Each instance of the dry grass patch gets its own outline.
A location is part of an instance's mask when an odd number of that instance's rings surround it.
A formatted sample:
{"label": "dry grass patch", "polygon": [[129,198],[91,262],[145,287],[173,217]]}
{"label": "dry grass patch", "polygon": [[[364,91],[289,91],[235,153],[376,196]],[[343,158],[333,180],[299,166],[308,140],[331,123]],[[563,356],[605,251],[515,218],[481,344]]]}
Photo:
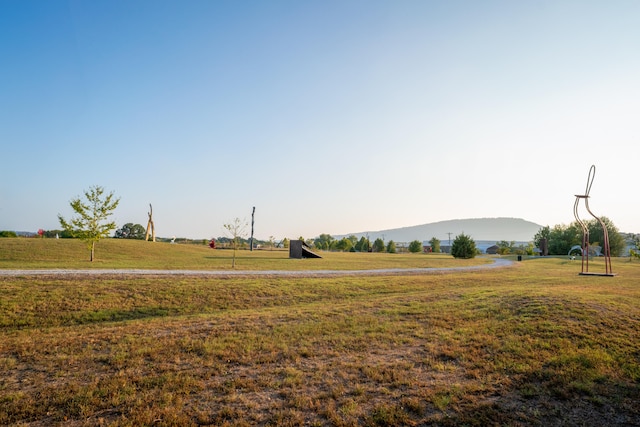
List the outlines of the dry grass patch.
{"label": "dry grass patch", "polygon": [[37,426],[54,425],[316,425],[320,426],[441,425],[640,425],[640,265],[628,263],[613,264],[620,274],[617,278],[578,277],[575,263],[552,259],[524,262],[512,269],[424,276],[276,279],[137,278],[0,278],[0,407],[0,424]]}

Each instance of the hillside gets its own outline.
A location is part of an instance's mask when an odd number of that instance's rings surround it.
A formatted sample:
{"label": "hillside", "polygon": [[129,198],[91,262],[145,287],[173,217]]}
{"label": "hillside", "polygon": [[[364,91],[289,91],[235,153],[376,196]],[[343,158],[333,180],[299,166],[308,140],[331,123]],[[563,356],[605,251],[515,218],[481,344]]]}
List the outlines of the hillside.
{"label": "hillside", "polygon": [[352,234],[358,237],[367,236],[372,241],[379,237],[386,241],[393,240],[397,242],[407,242],[415,240],[427,241],[434,237],[440,239],[443,243],[449,241],[449,232],[452,238],[464,232],[475,240],[494,241],[507,240],[505,241],[527,242],[532,240],[534,236],[542,226],[532,222],[517,218],[477,218],[473,219],[457,219],[400,228],[375,231],[367,231],[351,233],[334,237],[341,238]]}

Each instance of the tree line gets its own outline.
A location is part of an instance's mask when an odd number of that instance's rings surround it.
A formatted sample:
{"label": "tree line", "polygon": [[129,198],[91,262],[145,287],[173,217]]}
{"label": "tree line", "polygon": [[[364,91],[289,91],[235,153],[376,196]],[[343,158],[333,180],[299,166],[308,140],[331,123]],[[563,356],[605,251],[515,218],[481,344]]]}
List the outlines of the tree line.
{"label": "tree line", "polygon": [[[567,255],[573,246],[582,246],[583,232],[582,228],[578,222],[575,221],[568,225],[556,225],[552,227],[548,226],[542,227],[533,238],[534,243],[538,248],[542,239],[547,239],[548,255]],[[622,256],[628,242],[611,220],[606,217],[601,217],[602,222],[604,223],[608,233],[610,249],[610,255],[614,257]],[[589,232],[590,246],[597,246],[602,245],[604,238],[604,232],[598,220],[595,219],[584,222]],[[640,248],[637,236],[629,236],[629,243],[633,244]]]}
{"label": "tree line", "polygon": [[[116,230],[116,223],[108,220],[120,201],[112,192],[107,194],[101,186],[95,186],[84,192],[85,199],[78,197],[71,200],[70,204],[77,216],[67,221],[62,215],[57,215],[63,230],[38,231],[40,236],[45,237],[80,238],[88,244],[93,262],[94,256],[95,244],[115,230],[113,238],[145,239],[146,230],[140,224],[128,223]],[[539,247],[542,240],[546,239],[549,255],[567,255],[573,246],[582,246],[583,229],[577,221],[567,225],[543,226],[533,238],[532,245],[515,247],[515,242],[501,241],[497,243],[500,254],[520,253],[533,255],[533,244]],[[358,238],[354,235],[337,239],[325,232],[314,239],[299,238],[312,247],[320,250],[354,252],[380,252],[397,253],[398,245],[392,240],[386,243],[380,238],[375,239],[373,243],[365,236]],[[272,235],[268,241],[247,240],[243,235],[245,224],[236,218],[235,223],[225,224],[225,228],[231,233],[230,237],[217,237],[218,243],[236,249],[253,243],[269,247],[288,247],[288,238],[276,243]],[[628,242],[608,217],[600,217],[608,232],[611,257],[621,256]],[[478,251],[472,238],[463,233],[455,237],[451,250],[452,255],[457,258],[470,258],[476,255]],[[599,220],[584,221],[590,236],[590,246],[599,246],[604,239],[604,234]],[[631,256],[640,257],[640,236],[630,234],[629,241],[637,250],[631,252]],[[417,239],[408,244],[408,252],[415,253],[423,251],[422,243]],[[440,253],[440,241],[434,237],[429,241],[431,252]],[[17,233],[8,231],[0,231],[0,237],[15,237]],[[205,245],[208,240],[201,240]]]}

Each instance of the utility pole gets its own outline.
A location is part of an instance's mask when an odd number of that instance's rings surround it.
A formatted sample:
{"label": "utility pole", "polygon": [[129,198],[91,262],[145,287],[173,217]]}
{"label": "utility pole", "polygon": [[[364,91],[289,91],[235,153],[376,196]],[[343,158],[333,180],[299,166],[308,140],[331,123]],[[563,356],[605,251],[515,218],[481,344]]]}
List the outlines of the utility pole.
{"label": "utility pole", "polygon": [[451,253],[451,234],[453,233],[449,232],[447,233],[448,235],[449,241],[448,239],[449,245],[449,250],[450,252],[448,253]]}
{"label": "utility pole", "polygon": [[254,221],[255,207],[253,207],[252,211],[251,230],[250,247],[250,251],[253,251],[253,245],[254,227]]}

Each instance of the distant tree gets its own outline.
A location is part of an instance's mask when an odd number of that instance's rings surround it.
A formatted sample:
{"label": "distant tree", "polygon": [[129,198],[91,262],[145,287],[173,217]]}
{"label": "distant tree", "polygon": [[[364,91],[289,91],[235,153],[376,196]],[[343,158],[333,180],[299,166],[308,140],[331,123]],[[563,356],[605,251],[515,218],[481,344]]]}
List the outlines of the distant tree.
{"label": "distant tree", "polygon": [[409,247],[409,252],[414,253],[418,253],[423,251],[423,246],[421,242],[417,240],[413,240],[415,241],[410,242]]}
{"label": "distant tree", "polygon": [[548,247],[549,255],[566,255],[572,247],[576,245],[580,246],[582,243],[582,229],[576,221],[568,226],[566,225],[555,225],[550,229],[549,236]]}
{"label": "distant tree", "polygon": [[[612,221],[608,217],[599,217],[605,225],[609,237],[610,255],[616,257],[622,255],[622,254],[626,247],[625,240]],[[596,219],[594,219],[587,222],[590,238],[590,243],[593,244],[597,243],[602,247],[604,240],[604,236],[602,227]]]}
{"label": "distant tree", "polygon": [[[550,255],[566,255],[573,246],[582,246],[583,230],[578,222],[574,222],[569,225],[555,225],[547,231],[543,227],[534,238],[534,242],[538,243],[540,238],[546,235],[548,236],[548,247]],[[620,256],[623,252],[626,246],[624,238],[610,219],[606,217],[600,217],[607,229],[611,256]],[[602,227],[596,219],[585,221],[589,234],[589,244],[603,246],[604,238]]]}
{"label": "distant tree", "polygon": [[335,243],[335,247],[337,250],[344,251],[350,251],[354,247],[352,242],[349,238],[344,237]]}
{"label": "distant tree", "polygon": [[530,256],[534,255],[534,246],[532,242],[530,242],[526,245],[520,245],[515,249],[515,253],[519,255],[530,255]]}
{"label": "distant tree", "polygon": [[440,253],[441,251],[441,244],[440,240],[434,237],[433,236],[429,242],[430,246],[431,244],[432,252],[435,253]]}
{"label": "distant tree", "polygon": [[65,230],[46,230],[44,233],[44,237],[49,238],[73,238],[73,235],[69,232]]}
{"label": "distant tree", "polygon": [[375,252],[384,252],[385,250],[385,246],[384,242],[381,238],[377,238],[374,242],[372,248],[374,253]]}
{"label": "distant tree", "polygon": [[386,250],[389,253],[396,253],[396,245],[394,241],[392,240],[390,240],[387,245]]}
{"label": "distant tree", "polygon": [[232,222],[223,225],[230,239],[233,250],[232,264],[232,268],[235,268],[236,258],[236,252],[241,243],[241,240],[246,231],[248,224],[236,217]]}
{"label": "distant tree", "polygon": [[346,238],[351,241],[352,246],[354,249],[359,240],[355,235],[350,235]]}
{"label": "distant tree", "polygon": [[546,239],[549,243],[551,230],[549,226],[547,224],[547,226],[540,228],[533,238],[533,242],[538,249],[540,246],[540,242],[542,239]]}
{"label": "distant tree", "polygon": [[17,233],[13,231],[2,230],[4,231],[0,231],[0,237],[17,237]]}
{"label": "distant tree", "polygon": [[501,255],[506,255],[512,253],[514,250],[515,244],[514,240],[510,242],[503,240],[496,243],[498,247],[498,253]]}
{"label": "distant tree", "polygon": [[362,236],[355,246],[355,250],[361,252],[369,252],[370,242],[366,237]]}
{"label": "distant tree", "polygon": [[632,258],[636,258],[640,259],[640,235],[632,235],[631,237],[630,235],[629,243],[634,247],[629,250],[630,257],[630,261]]}
{"label": "distant tree", "polygon": [[330,234],[322,234],[314,240],[314,246],[320,249],[329,250],[331,249],[333,244],[334,244],[335,240]]}
{"label": "distant tree", "polygon": [[289,248],[289,240],[288,238],[284,238],[282,242],[283,247],[287,249]]}
{"label": "distant tree", "polygon": [[127,223],[121,228],[115,231],[114,238],[132,239],[141,240],[145,239],[145,228],[139,224]]}
{"label": "distant tree", "polygon": [[100,186],[94,186],[84,192],[86,203],[79,197],[71,200],[70,204],[72,208],[78,216],[68,221],[58,214],[58,218],[62,227],[65,231],[69,232],[75,237],[79,238],[87,243],[91,253],[90,258],[91,262],[94,262],[95,244],[101,239],[108,236],[110,232],[117,227],[114,221],[106,222],[109,217],[117,207],[120,199],[114,197],[114,193],[105,194],[104,188]]}
{"label": "distant tree", "polygon": [[475,241],[471,237],[461,233],[460,235],[456,236],[452,244],[451,252],[455,259],[456,258],[468,259],[476,257],[477,251]]}

